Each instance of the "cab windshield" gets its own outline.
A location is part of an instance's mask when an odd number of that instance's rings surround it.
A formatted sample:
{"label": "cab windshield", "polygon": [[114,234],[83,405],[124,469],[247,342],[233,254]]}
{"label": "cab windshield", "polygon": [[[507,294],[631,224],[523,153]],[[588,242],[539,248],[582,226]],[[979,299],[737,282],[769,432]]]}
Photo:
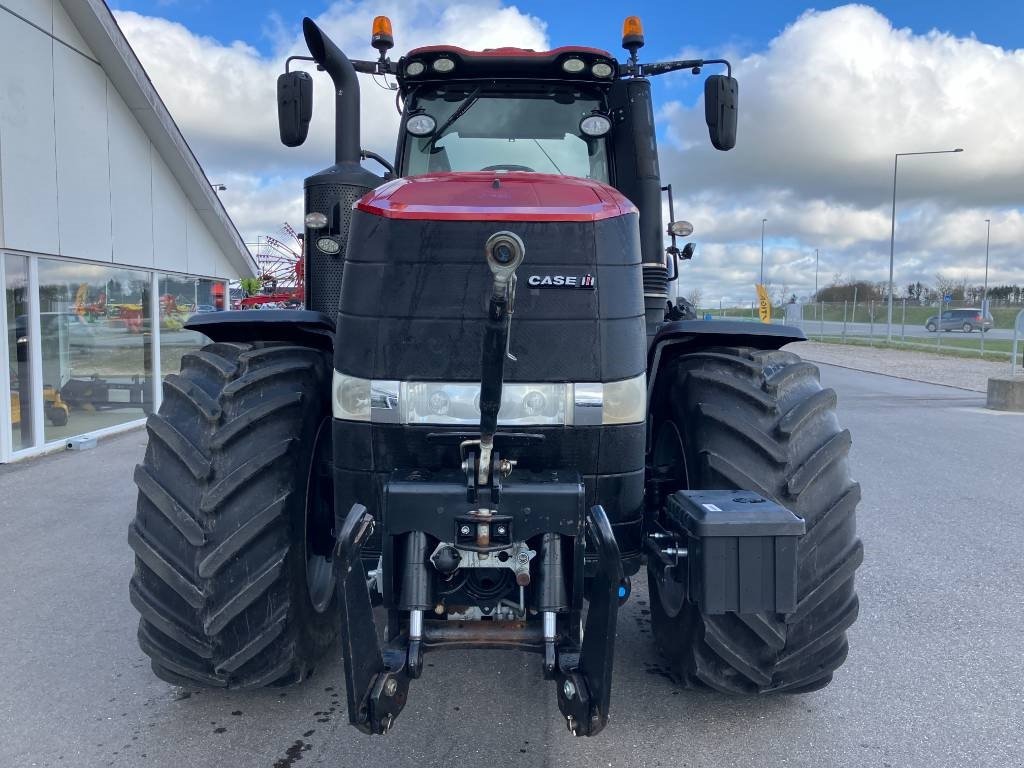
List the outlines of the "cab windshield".
{"label": "cab windshield", "polygon": [[551,86],[531,91],[486,91],[474,84],[420,88],[405,116],[420,112],[436,120],[436,129],[432,135],[418,137],[404,131],[403,174],[408,175],[453,171],[527,171],[565,175],[610,182],[606,137],[590,137],[580,131],[580,120],[596,111],[604,112],[601,95],[566,86]]}

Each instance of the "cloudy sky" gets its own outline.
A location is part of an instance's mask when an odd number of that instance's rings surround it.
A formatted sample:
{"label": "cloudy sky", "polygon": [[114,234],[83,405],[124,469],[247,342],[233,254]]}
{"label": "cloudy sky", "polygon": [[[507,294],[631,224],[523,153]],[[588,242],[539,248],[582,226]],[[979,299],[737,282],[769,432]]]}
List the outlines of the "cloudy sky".
{"label": "cloudy sky", "polygon": [[[685,73],[660,78],[655,85],[663,177],[677,192],[677,216],[695,224],[696,258],[682,267],[683,294],[698,286],[706,303],[750,301],[759,269],[762,218],[766,218],[766,282],[801,296],[814,292],[816,247],[820,252],[820,284],[829,284],[835,274],[874,281],[887,280],[894,153],[961,148],[963,153],[900,158],[897,198],[896,285],[916,280],[933,283],[935,274],[980,283],[984,272],[986,218],[992,219],[990,284],[1024,281],[1024,49],[1018,48],[1024,4],[1011,0],[978,4],[925,0],[856,5],[820,4],[817,11],[800,2],[752,0],[730,4],[638,3],[630,10],[643,16],[648,34],[643,60],[698,56],[731,58],[740,86],[739,144],[731,153],[716,152],[707,141],[699,79]],[[246,239],[279,232],[282,222],[301,222],[301,179],[331,162],[331,113],[327,76],[319,76],[311,139],[297,151],[281,147],[276,134],[275,81],[286,55],[304,53],[299,26],[303,12],[314,17],[352,57],[373,58],[368,42],[371,17],[386,12],[394,22],[397,53],[424,44],[452,43],[473,49],[509,45],[540,49],[571,43],[618,50],[621,6],[608,0],[594,0],[581,15],[576,4],[479,0],[441,4],[427,0],[349,0],[296,3],[272,0],[230,3],[207,0],[114,0],[115,16],[212,181],[228,184],[221,197]],[[362,85],[363,147],[391,156],[398,127],[393,95],[366,79]]]}

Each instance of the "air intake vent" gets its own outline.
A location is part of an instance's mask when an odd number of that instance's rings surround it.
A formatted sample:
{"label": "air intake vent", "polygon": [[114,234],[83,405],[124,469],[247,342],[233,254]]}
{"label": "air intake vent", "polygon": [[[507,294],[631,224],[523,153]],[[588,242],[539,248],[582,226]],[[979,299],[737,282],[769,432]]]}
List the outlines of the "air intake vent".
{"label": "air intake vent", "polygon": [[[322,230],[305,230],[305,277],[306,307],[334,317],[337,313],[341,289],[343,268],[353,204],[372,188],[367,186],[344,184],[317,184],[306,187],[305,213],[320,212],[328,217],[328,227]],[[336,253],[328,253],[317,246],[317,241],[326,237],[334,241],[339,245]]]}

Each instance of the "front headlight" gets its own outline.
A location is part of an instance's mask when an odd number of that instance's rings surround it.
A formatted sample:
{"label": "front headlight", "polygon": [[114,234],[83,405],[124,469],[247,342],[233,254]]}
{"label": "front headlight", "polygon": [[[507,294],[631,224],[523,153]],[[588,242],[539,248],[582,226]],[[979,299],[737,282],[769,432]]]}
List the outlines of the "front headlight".
{"label": "front headlight", "polygon": [[332,388],[332,409],[334,418],[357,421],[370,421],[370,380],[349,376],[334,370]]}
{"label": "front headlight", "polygon": [[[606,383],[504,383],[498,417],[498,424],[504,426],[593,426],[638,423],[646,420],[646,375],[642,374],[634,378]],[[334,371],[332,413],[337,419],[416,425],[473,425],[479,423],[479,383],[459,382],[405,382],[361,379]]]}
{"label": "front headlight", "polygon": [[[472,424],[479,422],[479,383],[423,383],[402,382],[400,392],[400,422],[407,424]],[[503,388],[501,405],[498,416],[498,425],[566,425],[568,384],[528,384],[506,383]]]}
{"label": "front headlight", "polygon": [[646,375],[640,376],[615,382],[604,383],[603,387],[602,410],[602,424],[626,424],[646,421]]}

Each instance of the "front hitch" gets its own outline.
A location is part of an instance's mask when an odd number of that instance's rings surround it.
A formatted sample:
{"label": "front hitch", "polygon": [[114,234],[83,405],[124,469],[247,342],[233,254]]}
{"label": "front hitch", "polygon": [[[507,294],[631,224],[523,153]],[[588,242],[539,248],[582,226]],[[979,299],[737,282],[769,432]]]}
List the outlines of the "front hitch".
{"label": "front hitch", "polygon": [[[595,506],[586,513],[585,521],[588,538],[595,547],[599,566],[589,594],[589,605],[583,637],[579,644],[562,634],[556,649],[555,627],[528,625],[518,622],[470,622],[480,626],[466,627],[443,621],[424,621],[422,650],[441,650],[445,648],[505,648],[543,653],[545,672],[555,678],[558,704],[570,731],[577,736],[596,736],[607,724],[609,710],[620,587],[625,583],[618,548],[603,507]],[[362,505],[355,504],[344,518],[336,517],[339,534],[335,551],[336,588],[342,623],[341,638],[346,677],[346,692],[350,723],[367,734],[386,734],[407,702],[410,681],[419,675],[411,668],[420,660],[420,642],[412,643],[409,633],[403,633],[382,647],[377,636],[365,571],[359,551],[373,532],[374,519]]]}
{"label": "front hitch", "polygon": [[382,651],[378,642],[365,569],[360,556],[360,549],[373,533],[374,520],[363,505],[354,504],[346,516],[336,515],[336,528],[339,532],[334,557],[337,595],[342,625],[341,638],[346,680],[346,693],[350,723],[363,732],[371,734],[386,734],[406,703],[410,678],[404,652],[389,648]]}
{"label": "front hitch", "polygon": [[578,654],[562,653],[559,657],[559,673],[556,677],[558,704],[571,733],[576,736],[593,736],[600,732],[608,722],[620,589],[625,583],[619,550],[610,524],[602,506],[596,505],[587,513],[587,530],[595,546],[598,559],[597,572],[591,586],[589,605],[582,643]]}

